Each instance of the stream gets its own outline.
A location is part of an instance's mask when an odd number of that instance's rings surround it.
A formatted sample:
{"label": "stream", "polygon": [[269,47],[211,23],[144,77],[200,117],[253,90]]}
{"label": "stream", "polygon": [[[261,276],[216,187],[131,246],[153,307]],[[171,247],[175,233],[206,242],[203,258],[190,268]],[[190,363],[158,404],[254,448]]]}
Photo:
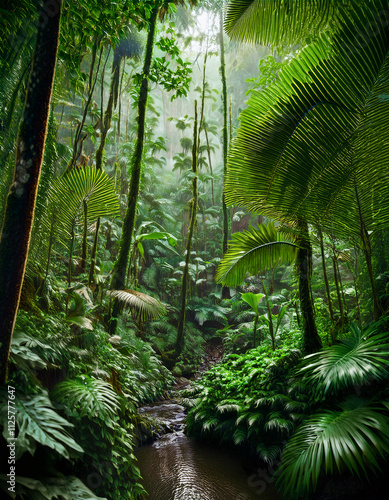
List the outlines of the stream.
{"label": "stream", "polygon": [[254,500],[259,498],[263,500],[277,500],[281,498],[270,481],[265,471],[258,470],[249,472],[244,465],[244,458],[233,452],[219,449],[198,440],[189,438],[184,433],[184,422],[185,416],[184,409],[176,399],[159,402],[140,408],[139,412],[161,420],[174,431],[164,435],[152,444],[141,446],[135,453],[143,480],[143,485],[149,494],[148,500]]}

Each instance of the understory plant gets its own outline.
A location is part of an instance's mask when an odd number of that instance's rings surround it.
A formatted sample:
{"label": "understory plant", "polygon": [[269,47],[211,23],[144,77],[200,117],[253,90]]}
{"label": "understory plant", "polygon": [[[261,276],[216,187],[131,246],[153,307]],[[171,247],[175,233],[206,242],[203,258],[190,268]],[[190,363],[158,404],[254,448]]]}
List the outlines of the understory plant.
{"label": "understory plant", "polygon": [[286,499],[310,498],[314,491],[333,475],[347,473],[367,479],[372,471],[378,472],[389,452],[389,439],[385,430],[389,424],[387,382],[389,374],[389,352],[388,333],[379,331],[377,323],[363,329],[351,324],[350,331],[338,342],[302,359],[296,338],[275,351],[264,345],[240,355],[229,355],[222,364],[215,366],[187,393],[186,403],[189,409],[187,430],[189,434],[234,446],[243,447],[269,465],[279,464],[275,472],[278,487],[284,492]]}

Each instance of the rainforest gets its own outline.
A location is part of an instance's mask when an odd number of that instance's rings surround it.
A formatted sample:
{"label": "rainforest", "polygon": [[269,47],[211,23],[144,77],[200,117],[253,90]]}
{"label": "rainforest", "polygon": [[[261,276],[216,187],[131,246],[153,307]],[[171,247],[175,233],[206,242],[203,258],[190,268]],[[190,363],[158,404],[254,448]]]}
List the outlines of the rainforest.
{"label": "rainforest", "polygon": [[388,500],[389,457],[389,0],[0,0],[0,496],[20,500]]}

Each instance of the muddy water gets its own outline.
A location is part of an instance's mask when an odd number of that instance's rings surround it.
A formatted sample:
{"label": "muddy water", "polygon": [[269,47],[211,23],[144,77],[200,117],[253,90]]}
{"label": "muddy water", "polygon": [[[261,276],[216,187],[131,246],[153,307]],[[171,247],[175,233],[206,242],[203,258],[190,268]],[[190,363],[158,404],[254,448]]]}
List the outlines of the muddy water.
{"label": "muddy water", "polygon": [[282,497],[277,494],[265,471],[249,472],[245,471],[239,458],[234,453],[218,449],[201,442],[186,437],[183,431],[184,427],[184,408],[176,401],[166,401],[141,408],[139,411],[160,419],[169,424],[173,432],[165,435],[151,445],[143,446],[135,452],[143,480],[143,484],[149,495],[148,500],[278,500]]}

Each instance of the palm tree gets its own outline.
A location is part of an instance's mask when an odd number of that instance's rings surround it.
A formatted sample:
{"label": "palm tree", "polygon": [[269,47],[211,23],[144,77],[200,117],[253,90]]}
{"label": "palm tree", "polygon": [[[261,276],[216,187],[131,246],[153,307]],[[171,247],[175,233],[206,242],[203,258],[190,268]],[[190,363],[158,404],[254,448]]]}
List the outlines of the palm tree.
{"label": "palm tree", "polygon": [[[253,93],[248,108],[241,115],[241,126],[229,157],[226,191],[227,201],[266,213],[278,219],[293,221],[301,219],[320,227],[327,232],[350,239],[363,250],[371,283],[375,318],[380,312],[373,274],[371,233],[382,229],[388,224],[389,202],[386,186],[387,166],[389,154],[386,130],[387,117],[389,110],[385,96],[389,86],[387,21],[388,1],[352,2],[341,7],[339,2],[307,2],[303,3],[296,0],[274,5],[283,20],[287,14],[291,29],[271,21],[268,8],[259,20],[260,9],[276,2],[231,2],[226,24],[228,32],[240,39],[271,41],[303,39],[314,27],[325,30],[319,39],[303,48],[298,56],[281,71],[279,81],[261,93]],[[328,23],[331,14],[334,22]],[[299,22],[294,18],[300,13]]]}
{"label": "palm tree", "polygon": [[2,291],[0,301],[0,340],[1,344],[0,367],[0,386],[6,382],[10,347],[26,265],[38,187],[44,151],[58,46],[62,1],[58,0],[55,11],[48,16],[44,10],[41,12],[35,51],[22,119],[17,142],[14,179],[7,197],[0,243],[0,286]]}
{"label": "palm tree", "polygon": [[[362,331],[353,325],[351,336],[342,339],[340,343],[306,357],[301,372],[305,377],[306,382],[312,387],[314,396],[323,402],[324,397],[329,396],[331,404],[324,403],[324,408],[310,416],[300,426],[289,441],[282,456],[278,482],[286,494],[293,494],[293,497],[310,497],[321,476],[347,470],[359,476],[363,473],[367,476],[370,471],[379,468],[379,460],[389,453],[389,439],[385,430],[389,424],[388,405],[373,394],[369,385],[372,381],[387,383],[389,358],[389,345],[387,341],[387,333],[378,333],[373,326]],[[362,397],[349,396],[353,389],[357,389],[357,395]],[[334,409],[334,396],[337,402]]]}

